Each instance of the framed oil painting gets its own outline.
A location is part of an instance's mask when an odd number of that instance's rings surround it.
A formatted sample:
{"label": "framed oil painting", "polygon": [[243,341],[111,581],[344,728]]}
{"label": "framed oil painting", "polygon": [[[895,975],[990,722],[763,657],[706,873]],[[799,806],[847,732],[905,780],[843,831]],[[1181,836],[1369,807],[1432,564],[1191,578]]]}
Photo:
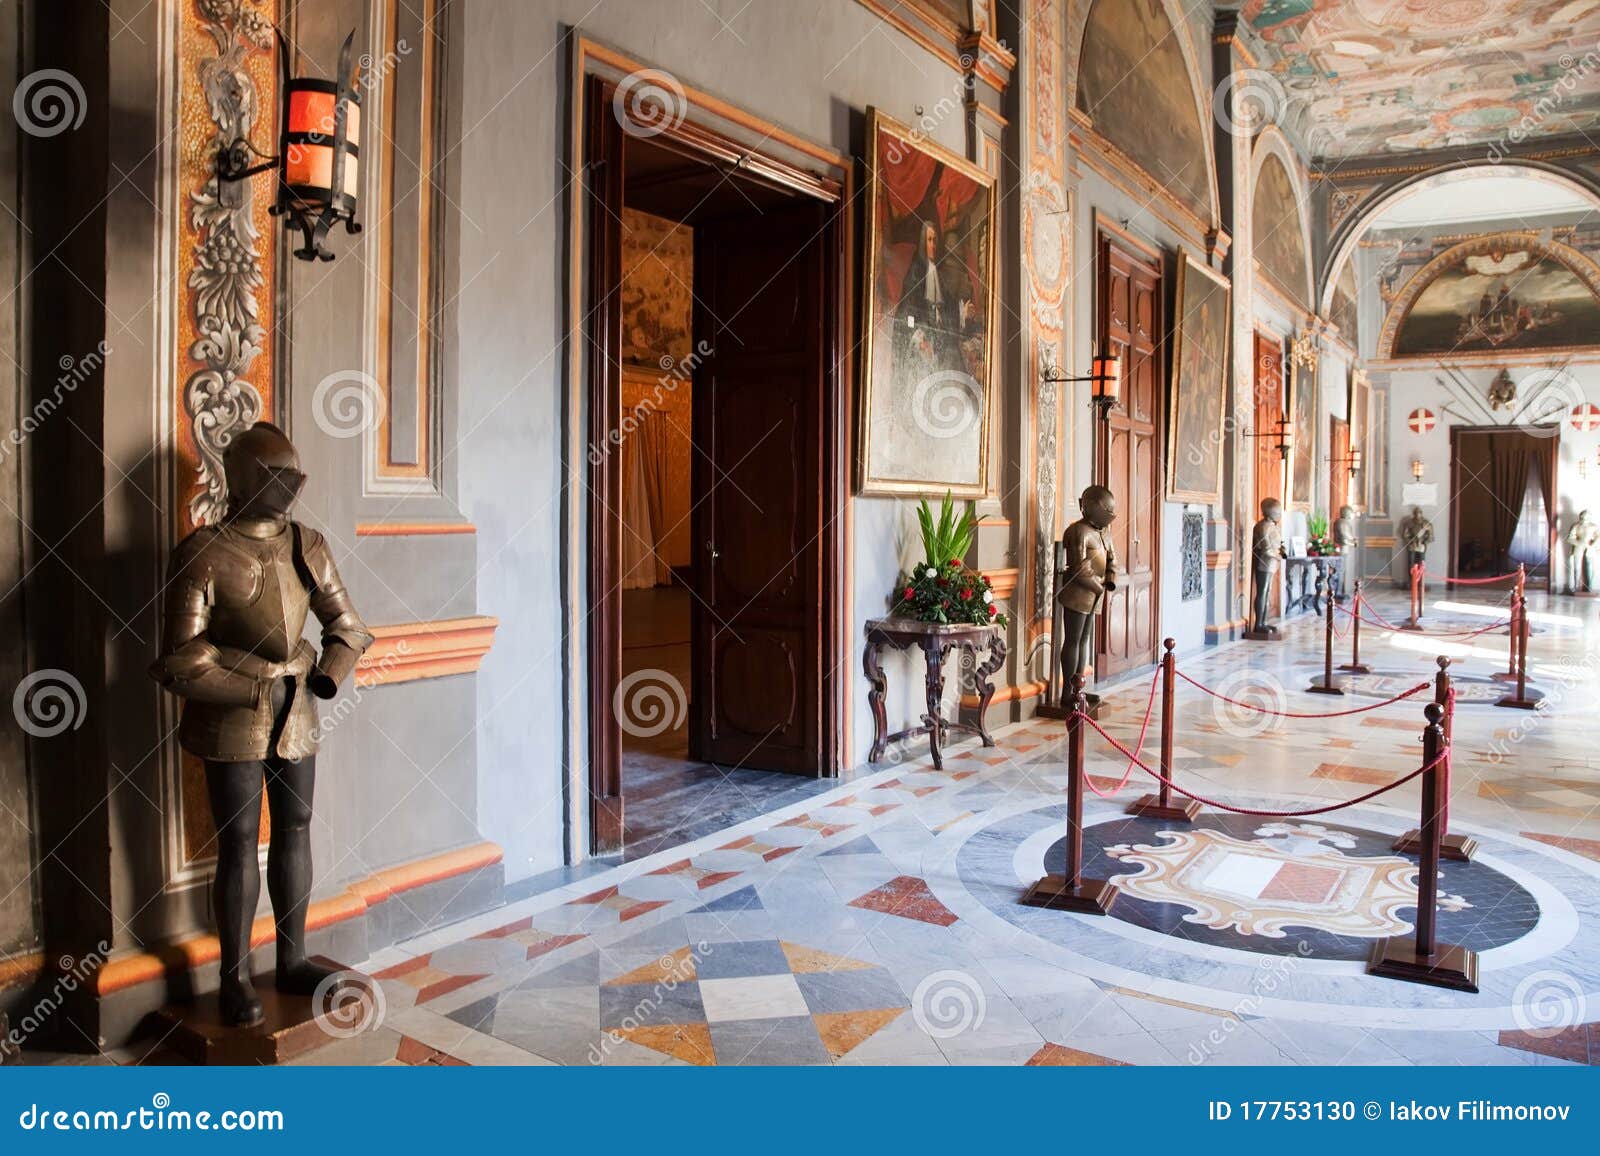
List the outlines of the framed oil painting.
{"label": "framed oil painting", "polygon": [[994,179],[975,165],[927,141],[877,110],[870,110],[867,139],[867,289],[864,300],[858,489],[862,494],[943,494],[974,498],[989,494],[989,456],[994,348]]}
{"label": "framed oil painting", "polygon": [[[1348,395],[1349,445],[1351,453],[1358,452],[1362,455],[1363,471],[1370,469],[1371,460],[1367,445],[1370,431],[1370,412],[1371,392],[1369,379],[1364,370],[1356,369],[1350,374]],[[1366,506],[1364,495],[1366,490],[1367,478],[1364,472],[1352,481],[1349,491],[1350,501],[1359,510],[1364,511]],[[1330,511],[1330,517],[1337,517],[1337,511]]]}
{"label": "framed oil painting", "polygon": [[1316,363],[1307,363],[1291,359],[1291,377],[1289,401],[1293,442],[1291,453],[1289,509],[1308,511],[1312,509],[1315,471],[1318,392]]}
{"label": "framed oil painting", "polygon": [[1211,504],[1220,501],[1222,485],[1226,371],[1231,321],[1229,282],[1225,277],[1194,261],[1186,251],[1178,267],[1171,400],[1168,428],[1168,500]]}

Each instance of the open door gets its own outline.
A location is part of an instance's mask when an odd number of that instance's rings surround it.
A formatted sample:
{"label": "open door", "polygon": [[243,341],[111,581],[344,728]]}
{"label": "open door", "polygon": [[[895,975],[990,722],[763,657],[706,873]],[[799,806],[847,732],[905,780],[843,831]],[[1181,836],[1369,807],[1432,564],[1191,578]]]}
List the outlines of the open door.
{"label": "open door", "polygon": [[822,206],[808,203],[778,212],[705,222],[696,229],[695,337],[700,358],[694,377],[694,573],[690,737],[692,757],[716,764],[817,775],[822,767],[823,686],[822,499],[824,472],[824,230]]}

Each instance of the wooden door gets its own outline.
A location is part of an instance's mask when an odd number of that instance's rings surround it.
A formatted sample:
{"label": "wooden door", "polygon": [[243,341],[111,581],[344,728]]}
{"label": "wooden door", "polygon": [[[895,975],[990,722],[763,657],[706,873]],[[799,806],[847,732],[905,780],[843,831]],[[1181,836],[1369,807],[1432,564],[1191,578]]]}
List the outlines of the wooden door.
{"label": "wooden door", "polygon": [[703,761],[761,769],[820,774],[822,750],[822,509],[824,426],[823,212],[810,204],[782,212],[704,223],[695,229],[696,349],[707,350],[695,370],[693,405],[695,439],[693,541],[698,553],[692,616],[691,752]]}
{"label": "wooden door", "polygon": [[1157,660],[1160,529],[1163,497],[1161,435],[1164,364],[1161,354],[1163,329],[1162,282],[1158,260],[1104,233],[1100,236],[1099,281],[1100,348],[1123,359],[1121,403],[1113,409],[1100,437],[1095,474],[1098,483],[1109,486],[1117,500],[1118,516],[1111,531],[1122,572],[1118,589],[1108,594],[1097,633],[1096,678],[1111,676]]}
{"label": "wooden door", "polygon": [[[1286,504],[1285,481],[1285,464],[1278,450],[1277,431],[1284,414],[1284,361],[1282,341],[1275,336],[1257,331],[1255,335],[1254,381],[1255,489],[1258,517],[1261,502],[1273,497]],[[1275,617],[1281,614],[1281,586],[1274,584],[1271,597],[1270,614]]]}

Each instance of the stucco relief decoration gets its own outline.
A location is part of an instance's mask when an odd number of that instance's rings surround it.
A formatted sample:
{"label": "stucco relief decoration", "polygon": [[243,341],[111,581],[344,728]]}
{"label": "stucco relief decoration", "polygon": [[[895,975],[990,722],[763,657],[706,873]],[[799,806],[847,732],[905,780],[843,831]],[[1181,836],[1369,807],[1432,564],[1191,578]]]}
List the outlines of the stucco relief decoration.
{"label": "stucco relief decoration", "polygon": [[180,493],[192,482],[198,485],[187,502],[188,527],[218,520],[227,499],[220,458],[234,435],[271,411],[271,357],[261,355],[271,319],[270,253],[263,255],[263,236],[270,236],[266,202],[248,180],[220,186],[213,170],[218,149],[242,137],[269,153],[275,95],[274,61],[276,4],[243,0],[196,0],[184,15],[180,33],[180,167],[188,234],[179,241],[179,272],[185,298],[179,305],[179,344],[188,374],[182,387],[180,427],[175,437]]}
{"label": "stucco relief decoration", "polygon": [[[1160,832],[1163,845],[1125,844],[1106,848],[1107,856],[1138,869],[1132,874],[1113,877],[1130,897],[1191,908],[1184,921],[1244,935],[1281,939],[1292,926],[1373,939],[1408,934],[1413,928],[1399,913],[1416,905],[1416,864],[1399,856],[1361,857],[1344,854],[1355,845],[1348,835],[1316,825],[1274,822],[1257,829],[1255,839],[1243,840],[1210,829]],[[1459,895],[1440,893],[1439,906],[1448,912],[1471,906]]]}

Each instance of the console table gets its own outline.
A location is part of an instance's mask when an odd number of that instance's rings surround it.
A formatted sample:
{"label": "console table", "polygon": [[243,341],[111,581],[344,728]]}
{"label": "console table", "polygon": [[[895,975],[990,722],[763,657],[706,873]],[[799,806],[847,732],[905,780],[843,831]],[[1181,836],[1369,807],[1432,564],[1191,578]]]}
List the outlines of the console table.
{"label": "console table", "polygon": [[[942,770],[941,742],[950,731],[976,734],[987,748],[996,745],[986,728],[984,718],[995,689],[990,677],[1003,665],[1007,651],[1003,631],[995,625],[944,625],[903,618],[880,618],[867,621],[863,669],[872,686],[868,696],[874,719],[875,735],[868,762],[877,763],[888,744],[927,733],[933,765]],[[926,664],[926,710],[919,725],[888,735],[885,702],[887,679],[881,667],[881,651],[886,645],[900,652],[916,645],[923,651]],[[970,666],[979,701],[976,726],[943,718],[944,660],[953,649],[961,651],[963,665]],[[978,664],[977,651],[987,649],[987,657]]]}
{"label": "console table", "polygon": [[1309,609],[1319,614],[1324,612],[1323,595],[1326,590],[1338,603],[1343,601],[1345,555],[1296,556],[1285,559],[1285,597],[1284,616],[1288,616]]}

